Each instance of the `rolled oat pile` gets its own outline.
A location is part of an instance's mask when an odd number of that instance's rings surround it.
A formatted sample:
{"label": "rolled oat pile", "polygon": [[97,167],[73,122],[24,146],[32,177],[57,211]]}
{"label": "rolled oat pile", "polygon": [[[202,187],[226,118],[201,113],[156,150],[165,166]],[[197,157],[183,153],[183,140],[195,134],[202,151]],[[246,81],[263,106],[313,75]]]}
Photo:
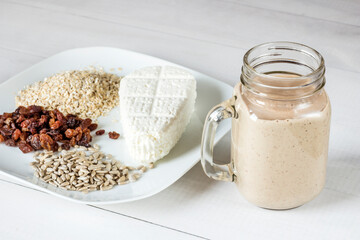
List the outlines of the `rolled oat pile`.
{"label": "rolled oat pile", "polygon": [[24,106],[37,105],[45,107],[45,109],[50,110],[57,109],[66,114],[75,114],[83,118],[88,118],[95,119],[106,114],[116,106],[119,104],[119,97],[118,92],[120,84],[120,77],[113,74],[107,73],[101,69],[95,68],[90,68],[83,70],[78,70],[66,71],[58,73],[41,81],[27,87],[23,90],[19,92],[16,98],[16,106]]}

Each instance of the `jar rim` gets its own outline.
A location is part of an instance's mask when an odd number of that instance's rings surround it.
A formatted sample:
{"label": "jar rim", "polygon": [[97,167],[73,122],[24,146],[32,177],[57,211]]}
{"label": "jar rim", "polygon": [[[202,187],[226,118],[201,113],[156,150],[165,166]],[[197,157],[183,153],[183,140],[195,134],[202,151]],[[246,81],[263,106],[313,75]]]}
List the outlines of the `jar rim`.
{"label": "jar rim", "polygon": [[[314,58],[317,57],[318,61],[319,61],[318,65],[316,69],[312,69],[311,73],[305,75],[292,77],[290,81],[303,80],[311,78],[315,78],[315,81],[320,78],[324,75],[325,65],[324,59],[320,53],[316,50],[304,44],[288,41],[276,41],[272,42],[268,42],[257,45],[248,50],[245,54],[243,58],[243,65],[254,74],[257,76],[266,78],[274,80],[283,80],[288,78],[278,76],[270,75],[263,73],[257,71],[249,62],[249,55],[259,48],[269,46],[269,50],[272,49],[293,50],[301,52],[301,53],[309,55]],[[295,89],[308,86],[313,83],[307,83],[307,84],[294,87],[278,87],[284,89]],[[294,46],[300,47],[295,49]],[[277,87],[272,87],[275,88]]]}
{"label": "jar rim", "polygon": [[325,64],[322,55],[314,49],[306,45],[294,42],[284,41],[278,41],[276,42],[269,42],[257,45],[246,52],[243,58],[243,63],[242,72],[240,78],[241,83],[252,93],[266,98],[278,100],[287,99],[299,99],[309,97],[322,89],[325,84]]}

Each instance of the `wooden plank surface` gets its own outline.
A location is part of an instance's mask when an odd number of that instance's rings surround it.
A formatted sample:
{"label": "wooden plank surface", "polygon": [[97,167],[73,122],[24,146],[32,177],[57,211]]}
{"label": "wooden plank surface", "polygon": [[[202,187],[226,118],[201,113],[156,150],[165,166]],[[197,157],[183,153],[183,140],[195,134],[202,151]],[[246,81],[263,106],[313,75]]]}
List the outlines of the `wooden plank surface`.
{"label": "wooden plank surface", "polygon": [[[358,92],[360,81],[360,5],[359,1],[321,0],[287,1],[283,0],[269,1],[202,0],[188,1],[143,0],[133,1],[88,1],[2,0],[0,7],[0,83],[41,60],[66,49],[91,46],[110,46],[133,50],[175,62],[212,76],[234,86],[239,79],[242,57],[246,50],[255,45],[266,41],[285,40],[305,43],[317,49],[324,55],[327,66],[327,87],[333,106],[333,126],[331,136],[327,184],[320,196],[308,204],[290,211],[269,211],[252,206],[243,199],[233,184],[212,181],[205,176],[199,164],[168,189],[150,198],[130,203],[105,206],[91,206],[74,204],[17,184],[14,180],[0,175],[1,207],[0,234],[3,239],[23,239],[29,236],[35,239],[60,239],[68,236],[93,239],[98,238],[122,237],[130,239],[152,239],[153,235],[158,239],[226,239],[360,239],[360,231],[357,227],[360,223],[360,153],[358,149],[360,130],[358,123],[359,113],[360,96]],[[216,159],[223,161],[229,160],[229,134],[216,148]]]}

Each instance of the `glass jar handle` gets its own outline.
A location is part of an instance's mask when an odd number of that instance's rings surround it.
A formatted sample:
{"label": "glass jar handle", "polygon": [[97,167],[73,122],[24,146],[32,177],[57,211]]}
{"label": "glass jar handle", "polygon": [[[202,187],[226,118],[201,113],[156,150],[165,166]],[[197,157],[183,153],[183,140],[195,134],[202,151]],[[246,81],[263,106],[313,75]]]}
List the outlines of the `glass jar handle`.
{"label": "glass jar handle", "polygon": [[211,178],[216,180],[229,181],[234,181],[235,176],[233,172],[233,163],[227,164],[229,170],[224,172],[221,168],[221,165],[215,164],[213,161],[213,155],[214,141],[216,130],[220,122],[225,119],[230,118],[237,118],[236,113],[234,105],[236,98],[235,96],[228,100],[214,107],[208,114],[206,118],[205,123],[203,130],[202,140],[201,147],[201,162],[203,169],[207,176]]}

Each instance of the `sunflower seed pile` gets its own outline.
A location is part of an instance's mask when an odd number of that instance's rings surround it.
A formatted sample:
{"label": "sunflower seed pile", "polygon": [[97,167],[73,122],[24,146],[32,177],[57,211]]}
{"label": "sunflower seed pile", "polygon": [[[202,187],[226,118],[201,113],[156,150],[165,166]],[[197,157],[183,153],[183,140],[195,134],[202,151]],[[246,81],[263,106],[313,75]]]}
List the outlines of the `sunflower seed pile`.
{"label": "sunflower seed pile", "polygon": [[86,193],[97,190],[107,190],[111,189],[116,185],[121,185],[136,181],[148,168],[153,168],[153,163],[148,166],[140,166],[136,168],[124,165],[120,162],[116,160],[109,154],[105,154],[99,150],[99,146],[95,144],[94,147],[87,148],[78,146],[73,150],[68,151],[64,150],[56,154],[51,151],[47,151],[35,153],[34,158],[36,160],[29,164],[35,169],[35,176],[50,184],[67,190],[80,191]]}

